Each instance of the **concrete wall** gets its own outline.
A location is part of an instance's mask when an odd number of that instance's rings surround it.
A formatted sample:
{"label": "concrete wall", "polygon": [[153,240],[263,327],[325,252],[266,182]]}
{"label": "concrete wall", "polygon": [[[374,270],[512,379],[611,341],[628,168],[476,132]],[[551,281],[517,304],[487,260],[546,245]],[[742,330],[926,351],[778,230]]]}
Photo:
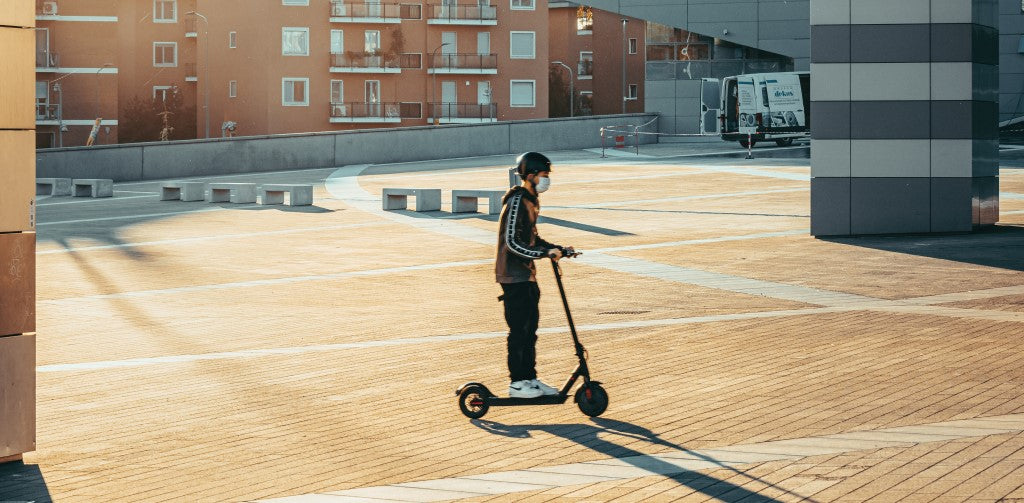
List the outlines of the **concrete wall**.
{"label": "concrete wall", "polygon": [[[592,148],[601,146],[600,128],[606,126],[645,123],[655,118],[654,114],[615,115],[503,122],[498,123],[401,128],[216,139],[39,150],[36,155],[38,177],[105,178],[122,181],[181,178],[196,176],[333,167],[351,164],[385,163],[517,153],[531,150],[544,151]],[[655,143],[655,136],[641,136],[640,143]]]}

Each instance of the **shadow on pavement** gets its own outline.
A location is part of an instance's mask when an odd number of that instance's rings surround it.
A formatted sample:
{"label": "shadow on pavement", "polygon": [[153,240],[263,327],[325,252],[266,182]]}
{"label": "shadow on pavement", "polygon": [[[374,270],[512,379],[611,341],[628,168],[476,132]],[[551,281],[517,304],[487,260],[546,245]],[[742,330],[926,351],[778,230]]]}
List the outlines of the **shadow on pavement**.
{"label": "shadow on pavement", "polygon": [[44,477],[37,465],[28,465],[21,461],[0,464],[0,501],[7,501],[45,503],[51,502],[52,498],[47,487]]}
{"label": "shadow on pavement", "polygon": [[678,467],[654,457],[602,438],[613,434],[629,441],[641,440],[685,453],[703,461],[719,464],[721,469],[726,469],[803,501],[814,502],[815,500],[792,492],[739,470],[715,459],[662,439],[655,433],[645,428],[630,423],[604,418],[591,418],[592,424],[530,425],[510,425],[484,420],[471,420],[472,424],[492,434],[515,438],[529,438],[531,431],[543,432],[564,438],[602,454],[651,472],[652,476],[659,474],[695,491],[721,501],[735,503],[780,502],[774,498],[760,494],[747,488],[694,471],[683,471]]}
{"label": "shadow on pavement", "polygon": [[967,263],[1018,271],[1024,271],[1024,227],[1008,225],[998,225],[968,234],[878,236],[818,238],[824,241],[894,252]]}

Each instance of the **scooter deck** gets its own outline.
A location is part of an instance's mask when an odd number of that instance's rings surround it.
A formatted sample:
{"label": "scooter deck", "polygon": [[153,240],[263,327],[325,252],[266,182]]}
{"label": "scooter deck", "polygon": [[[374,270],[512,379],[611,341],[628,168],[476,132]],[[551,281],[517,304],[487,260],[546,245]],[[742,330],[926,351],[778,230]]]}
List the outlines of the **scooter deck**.
{"label": "scooter deck", "polygon": [[556,395],[548,395],[535,398],[523,398],[501,397],[493,396],[487,397],[485,401],[488,406],[514,406],[537,405],[559,405],[565,403],[569,399],[567,395],[558,394]]}

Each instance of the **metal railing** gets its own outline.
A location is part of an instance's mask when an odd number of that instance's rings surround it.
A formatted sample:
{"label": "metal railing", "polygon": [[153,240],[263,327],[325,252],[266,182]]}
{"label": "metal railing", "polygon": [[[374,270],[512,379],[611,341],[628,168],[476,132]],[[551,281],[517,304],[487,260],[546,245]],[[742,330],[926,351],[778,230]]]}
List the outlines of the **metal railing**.
{"label": "metal railing", "polygon": [[401,68],[402,59],[397,55],[387,55],[379,53],[348,52],[344,53],[330,53],[331,67],[348,68]]}
{"label": "metal railing", "polygon": [[394,102],[336,102],[329,105],[330,118],[371,119],[393,119],[401,117],[401,108],[400,103]]}
{"label": "metal railing", "polygon": [[61,106],[58,104],[44,104],[36,103],[36,120],[61,120]]}
{"label": "metal railing", "polygon": [[[653,132],[643,132],[641,130],[657,121],[658,116],[645,123],[640,125],[631,124],[606,126],[599,129],[601,140],[602,158],[606,157],[605,148],[606,150],[605,142],[606,138],[613,138],[615,142],[615,148],[625,148],[627,145],[627,137],[631,135],[634,139],[635,152],[639,156],[639,146],[640,142],[639,137],[642,134],[658,135],[661,133]],[[672,135],[675,136],[701,136],[699,135]]]}
{"label": "metal railing", "polygon": [[431,117],[438,118],[482,119],[496,119],[497,111],[497,103],[484,104],[468,103],[447,102],[429,103],[431,115]]}
{"label": "metal railing", "polygon": [[338,2],[332,1],[330,4],[330,17],[366,18],[393,19],[401,19],[403,16],[403,9],[401,4],[395,3],[360,3]]}
{"label": "metal railing", "polygon": [[435,69],[497,69],[497,54],[468,54],[458,53],[456,54],[434,54],[430,63],[430,68]]}
{"label": "metal railing", "polygon": [[59,53],[48,51],[36,51],[35,63],[37,68],[56,68],[60,66],[60,60]]}
{"label": "metal railing", "polygon": [[496,8],[492,6],[462,5],[430,5],[430,19],[444,21],[496,21]]}

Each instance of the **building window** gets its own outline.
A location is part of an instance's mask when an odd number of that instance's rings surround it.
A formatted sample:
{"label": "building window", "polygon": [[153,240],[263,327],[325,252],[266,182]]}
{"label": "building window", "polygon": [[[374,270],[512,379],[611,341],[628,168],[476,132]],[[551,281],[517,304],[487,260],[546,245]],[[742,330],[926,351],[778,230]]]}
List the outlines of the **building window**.
{"label": "building window", "polygon": [[638,50],[638,40],[635,38],[628,38],[628,54],[637,54]]}
{"label": "building window", "polygon": [[282,78],[282,106],[309,106],[308,89],[309,78]]}
{"label": "building window", "polygon": [[593,52],[589,51],[580,51],[579,56],[579,61],[577,71],[577,77],[580,79],[592,79],[593,73]]}
{"label": "building window", "polygon": [[577,34],[587,34],[591,32],[593,25],[593,13],[590,7],[579,6],[577,9],[577,28],[578,32],[583,32]]}
{"label": "building window", "polygon": [[282,30],[282,55],[291,56],[309,56],[309,28],[293,27],[284,27]]}
{"label": "building window", "polygon": [[510,31],[510,59],[535,59],[535,32],[519,31]]}
{"label": "building window", "polygon": [[177,52],[177,43],[173,42],[153,42],[153,63],[154,67],[177,67],[177,62],[176,54]]}
{"label": "building window", "polygon": [[299,6],[308,6],[309,4],[309,0],[282,0],[282,5]]}
{"label": "building window", "polygon": [[171,96],[175,91],[174,86],[153,86],[153,100],[159,100],[162,102],[166,102],[169,96]]}
{"label": "building window", "polygon": [[344,103],[343,80],[330,80],[331,92],[330,101],[332,104],[339,103]]}
{"label": "building window", "polygon": [[516,10],[534,10],[535,8],[534,0],[511,0],[511,9]]}
{"label": "building window", "polygon": [[229,31],[229,43],[228,47],[231,48],[237,48],[237,34],[235,31],[231,31],[230,33]]}
{"label": "building window", "polygon": [[344,54],[344,34],[343,30],[331,30],[330,35],[330,54]]}
{"label": "building window", "polygon": [[237,81],[233,80],[231,80],[230,82],[229,80],[229,85],[228,94],[229,98],[233,98],[237,97]]}
{"label": "building window", "polygon": [[177,21],[177,13],[176,4],[177,0],[154,0],[153,5],[153,21],[159,23],[173,23]]}
{"label": "building window", "polygon": [[636,100],[638,97],[638,84],[629,84],[628,86],[627,99]]}
{"label": "building window", "polygon": [[535,89],[536,81],[532,80],[512,80],[510,83],[510,107],[535,107]]}

